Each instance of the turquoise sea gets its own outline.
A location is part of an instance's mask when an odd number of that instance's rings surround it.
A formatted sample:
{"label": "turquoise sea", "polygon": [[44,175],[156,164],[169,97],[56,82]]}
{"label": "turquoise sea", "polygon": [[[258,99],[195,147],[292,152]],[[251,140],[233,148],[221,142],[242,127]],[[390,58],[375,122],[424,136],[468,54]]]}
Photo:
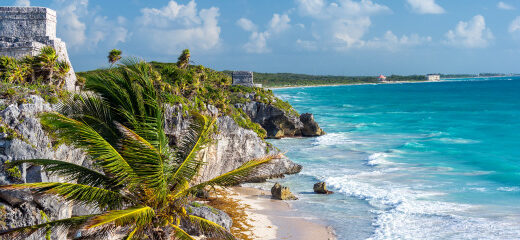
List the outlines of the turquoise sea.
{"label": "turquoise sea", "polygon": [[[317,138],[285,139],[271,141],[279,148],[287,153],[290,158],[305,167],[300,174],[288,177],[280,181],[299,194],[301,200],[292,202],[293,207],[304,217],[316,217],[335,229],[339,239],[520,239],[520,77],[500,78],[459,79],[441,82],[317,87],[276,89],[274,94],[288,101],[301,113],[308,112],[314,113],[316,120],[328,134]],[[312,185],[318,181],[325,181],[335,194],[327,196],[312,194]]]}

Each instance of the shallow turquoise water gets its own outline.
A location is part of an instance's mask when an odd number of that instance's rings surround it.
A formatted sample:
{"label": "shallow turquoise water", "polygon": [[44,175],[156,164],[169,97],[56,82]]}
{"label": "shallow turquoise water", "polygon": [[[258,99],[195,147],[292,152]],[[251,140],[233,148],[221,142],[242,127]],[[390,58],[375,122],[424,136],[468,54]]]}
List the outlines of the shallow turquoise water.
{"label": "shallow turquoise water", "polygon": [[[302,215],[318,217],[334,227],[340,239],[520,239],[520,78],[466,79],[446,82],[322,87],[274,89],[276,95],[288,101],[300,112],[312,112],[322,128],[329,134],[316,138],[272,140],[275,145],[286,152],[290,158],[304,166],[302,173],[281,180],[301,195],[301,200],[292,203]],[[313,183],[319,180],[325,181],[336,194],[329,196],[311,195]]]}

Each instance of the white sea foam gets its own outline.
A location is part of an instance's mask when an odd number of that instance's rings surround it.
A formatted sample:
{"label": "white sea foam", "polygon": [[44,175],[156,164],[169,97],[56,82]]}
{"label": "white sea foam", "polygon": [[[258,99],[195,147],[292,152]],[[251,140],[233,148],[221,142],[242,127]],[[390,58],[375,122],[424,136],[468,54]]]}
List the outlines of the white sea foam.
{"label": "white sea foam", "polygon": [[436,140],[443,142],[444,143],[462,144],[470,144],[479,143],[479,141],[474,140],[470,139],[458,138],[440,138]]}
{"label": "white sea foam", "polygon": [[515,192],[520,191],[520,187],[500,187],[496,189],[499,191],[511,192]]}
{"label": "white sea foam", "polygon": [[366,144],[362,142],[357,142],[352,140],[347,133],[341,132],[343,133],[330,133],[316,138],[314,143],[312,144],[315,146],[332,146],[336,145],[353,144]]}
{"label": "white sea foam", "polygon": [[370,239],[376,240],[381,239],[514,239],[520,237],[520,225],[515,223],[520,219],[480,218],[468,216],[471,211],[479,208],[479,206],[430,200],[426,200],[441,193],[414,190],[407,186],[394,183],[377,181],[371,182],[369,178],[364,177],[362,173],[338,177],[329,177],[324,179],[329,186],[346,195],[365,200],[375,208],[374,213],[378,214],[373,223],[375,230]]}
{"label": "white sea foam", "polygon": [[387,164],[391,164],[391,162],[386,159],[389,155],[390,154],[386,153],[378,152],[379,153],[374,153],[368,156],[367,161],[367,165],[372,166],[383,165]]}

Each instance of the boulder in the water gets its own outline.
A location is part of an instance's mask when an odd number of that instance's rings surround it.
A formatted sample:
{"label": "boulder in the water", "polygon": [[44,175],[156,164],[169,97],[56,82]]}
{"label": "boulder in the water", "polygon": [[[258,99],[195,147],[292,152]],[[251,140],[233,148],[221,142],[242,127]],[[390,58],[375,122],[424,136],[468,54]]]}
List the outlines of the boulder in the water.
{"label": "boulder in the water", "polygon": [[289,188],[281,185],[278,183],[276,183],[271,189],[272,199],[283,200],[297,200],[298,198],[292,194]]}
{"label": "boulder in the water", "polygon": [[320,194],[332,194],[333,192],[326,189],[326,183],[324,182],[317,182],[319,183],[315,183],[313,187],[314,192]]}

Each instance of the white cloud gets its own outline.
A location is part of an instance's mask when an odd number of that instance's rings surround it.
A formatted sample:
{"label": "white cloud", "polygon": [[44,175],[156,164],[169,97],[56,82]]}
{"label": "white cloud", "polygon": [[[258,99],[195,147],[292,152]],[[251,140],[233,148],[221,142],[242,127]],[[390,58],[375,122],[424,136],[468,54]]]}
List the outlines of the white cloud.
{"label": "white cloud", "polygon": [[290,19],[287,14],[280,15],[278,14],[274,14],[273,17],[269,23],[269,31],[276,33],[278,33],[286,30],[291,27],[290,26],[289,21],[290,23]]}
{"label": "white cloud", "polygon": [[487,47],[494,38],[492,33],[490,29],[486,27],[485,18],[481,15],[476,15],[469,22],[460,21],[454,30],[450,30],[445,34],[446,38],[445,44],[456,46],[458,47],[473,48],[482,48]]}
{"label": "white cloud", "polygon": [[421,14],[441,14],[445,12],[445,10],[433,0],[407,0],[408,3],[414,12]]}
{"label": "white cloud", "polygon": [[[340,0],[332,2],[327,2],[324,0],[297,0],[298,8],[302,16],[307,16],[312,18],[313,22],[311,26],[311,30],[314,41],[320,40],[320,45],[329,46],[336,49],[343,50],[353,48],[361,47],[365,45],[364,37],[371,25],[371,16],[376,15],[392,11],[386,6],[375,3],[370,0],[362,0],[358,1],[350,0]],[[300,40],[303,41],[311,41],[309,40]]]}
{"label": "white cloud", "polygon": [[56,4],[58,4],[57,11],[58,23],[58,33],[66,42],[69,47],[78,47],[86,43],[87,38],[86,33],[87,26],[84,22],[80,20],[80,16],[83,16],[87,14],[88,1],[84,0],[68,2],[61,0],[63,1],[56,1]]}
{"label": "white cloud", "polygon": [[514,33],[520,31],[520,16],[516,18],[510,23],[509,30],[510,33]]}
{"label": "white cloud", "polygon": [[514,10],[517,9],[513,6],[504,2],[500,1],[497,5],[497,8],[503,10]]}
{"label": "white cloud", "polygon": [[251,34],[248,42],[243,46],[246,52],[253,53],[266,53],[272,51],[268,48],[267,43],[268,39],[275,35],[285,31],[291,27],[290,23],[290,19],[288,15],[284,14],[280,15],[275,13],[270,21],[266,30],[262,32],[258,32],[255,24],[249,20],[244,18],[239,19],[236,23],[240,26],[245,30],[251,32]]}
{"label": "white cloud", "polygon": [[14,2],[14,6],[29,7],[31,3],[30,4],[30,0],[17,0]]}
{"label": "white cloud", "polygon": [[256,32],[252,32],[249,40],[244,46],[244,48],[247,52],[252,53],[265,53],[270,52],[270,50],[267,46],[267,40],[270,36],[269,32],[260,32],[262,33]]}
{"label": "white cloud", "polygon": [[55,0],[53,6],[57,11],[58,22],[57,24],[58,36],[64,40],[70,48],[74,50],[91,49],[96,47],[100,44],[104,44],[108,47],[112,47],[121,42],[125,42],[128,37],[128,31],[124,26],[124,17],[118,17],[117,21],[111,21],[108,17],[100,15],[96,11],[89,9],[89,0],[75,0],[71,1],[61,0]]}
{"label": "white cloud", "polygon": [[325,5],[325,1],[323,0],[297,0],[298,8],[300,12],[302,15],[317,16],[321,13],[322,10]]}
{"label": "white cloud", "polygon": [[422,37],[416,34],[413,34],[409,36],[405,35],[399,37],[395,35],[392,31],[387,31],[383,37],[384,38],[375,38],[366,42],[366,47],[373,48],[383,48],[388,50],[393,51],[397,50],[403,47],[410,47],[420,45],[426,43],[431,42],[432,38],[428,36],[429,37]]}
{"label": "white cloud", "polygon": [[193,48],[205,50],[214,49],[220,44],[220,26],[218,25],[219,9],[214,7],[198,10],[194,0],[185,5],[177,3],[176,1],[171,0],[167,5],[160,9],[152,8],[145,8],[141,10],[142,16],[138,18],[137,22],[139,26],[138,30],[139,34],[154,51],[162,53],[173,54],[177,54],[184,48]]}
{"label": "white cloud", "polygon": [[235,23],[239,26],[244,30],[247,31],[257,31],[257,26],[250,20],[246,18],[241,18]]}

